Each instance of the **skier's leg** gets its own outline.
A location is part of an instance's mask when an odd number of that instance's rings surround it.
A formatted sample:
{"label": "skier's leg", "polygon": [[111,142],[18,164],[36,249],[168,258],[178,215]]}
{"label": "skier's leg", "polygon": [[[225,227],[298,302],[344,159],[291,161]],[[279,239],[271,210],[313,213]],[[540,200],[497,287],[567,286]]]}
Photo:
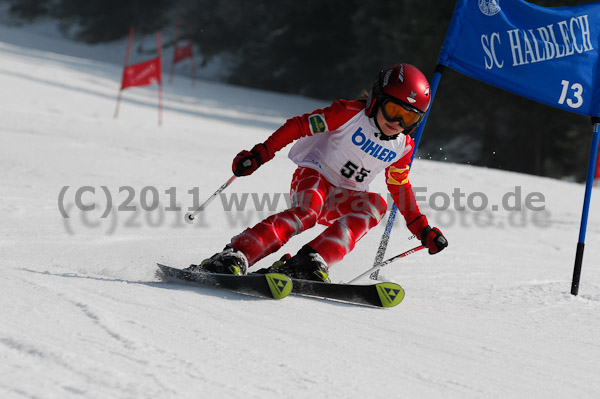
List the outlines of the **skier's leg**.
{"label": "skier's leg", "polygon": [[300,167],[296,171],[293,178],[291,188],[292,200],[294,207],[269,217],[253,227],[247,229],[240,234],[232,238],[230,247],[243,253],[247,258],[250,265],[281,248],[291,237],[315,225],[319,216],[328,192],[332,186],[323,176],[313,169]]}
{"label": "skier's leg", "polygon": [[[339,261],[354,248],[356,244],[370,229],[378,224],[387,211],[387,205],[385,201],[379,194],[338,189],[332,201],[326,201],[321,218],[317,221],[321,224],[331,224],[326,230],[307,245],[317,251],[329,266]],[[334,199],[341,194],[338,200]]]}

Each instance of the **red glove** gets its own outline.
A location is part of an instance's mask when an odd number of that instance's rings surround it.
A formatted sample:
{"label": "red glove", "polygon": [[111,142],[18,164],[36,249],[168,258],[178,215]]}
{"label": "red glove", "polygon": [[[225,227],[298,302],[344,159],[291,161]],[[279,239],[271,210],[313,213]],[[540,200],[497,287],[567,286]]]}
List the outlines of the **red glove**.
{"label": "red glove", "polygon": [[437,227],[432,228],[432,227],[428,225],[423,230],[418,238],[420,238],[423,245],[427,247],[429,251],[429,254],[435,254],[441,251],[448,246],[448,241],[442,233]]}
{"label": "red glove", "polygon": [[417,236],[418,239],[421,240],[423,246],[427,247],[431,255],[439,252],[448,246],[448,242],[442,233],[438,228],[433,228],[429,225],[426,216],[421,214],[407,225],[410,231]]}
{"label": "red glove", "polygon": [[258,169],[262,164],[273,158],[264,144],[261,143],[254,146],[250,151],[244,150],[237,154],[233,161],[232,168],[234,175],[238,176],[248,176]]}

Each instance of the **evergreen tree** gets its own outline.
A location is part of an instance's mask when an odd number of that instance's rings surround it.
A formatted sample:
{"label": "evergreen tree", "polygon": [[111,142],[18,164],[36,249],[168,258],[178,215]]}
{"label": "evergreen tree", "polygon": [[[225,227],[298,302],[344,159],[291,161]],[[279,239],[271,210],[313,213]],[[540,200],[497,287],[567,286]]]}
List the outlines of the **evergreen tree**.
{"label": "evergreen tree", "polygon": [[68,30],[72,25],[76,27],[76,36],[79,40],[89,43],[96,43],[116,40],[124,37],[132,26],[142,33],[153,33],[165,25],[166,21],[164,14],[168,0],[88,0],[84,1],[76,0],[60,0],[60,4],[54,14],[62,20],[63,29]]}

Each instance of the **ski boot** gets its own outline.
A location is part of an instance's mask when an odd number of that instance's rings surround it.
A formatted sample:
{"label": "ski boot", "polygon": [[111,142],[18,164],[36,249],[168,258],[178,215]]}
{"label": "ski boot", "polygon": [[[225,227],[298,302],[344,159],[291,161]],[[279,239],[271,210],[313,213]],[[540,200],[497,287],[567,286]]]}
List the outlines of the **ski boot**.
{"label": "ski boot", "polygon": [[284,255],[280,260],[276,262],[270,267],[258,270],[257,273],[279,273],[284,274],[291,278],[317,281],[324,282],[330,282],[329,278],[327,265],[319,253],[305,244],[296,255],[292,257],[288,254]]}
{"label": "ski boot", "polygon": [[195,272],[201,272],[216,273],[238,275],[247,275],[248,262],[246,256],[241,252],[235,250],[229,246],[226,246],[223,251],[214,255],[211,257],[202,261],[200,265],[191,265],[184,270]]}

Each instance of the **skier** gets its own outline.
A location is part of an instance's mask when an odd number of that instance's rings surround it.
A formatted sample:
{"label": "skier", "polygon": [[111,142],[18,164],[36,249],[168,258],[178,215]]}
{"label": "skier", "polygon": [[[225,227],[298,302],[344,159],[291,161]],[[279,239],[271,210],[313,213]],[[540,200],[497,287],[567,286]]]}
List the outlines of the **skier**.
{"label": "skier", "polygon": [[414,65],[398,64],[380,72],[369,93],[354,101],[338,100],[328,107],[289,119],[264,142],[237,154],[231,165],[235,176],[248,176],[274,157],[275,153],[297,139],[289,154],[289,158],[298,165],[291,182],[292,208],[269,217],[231,239],[224,249],[198,265],[191,265],[188,270],[244,275],[248,268],[264,257],[279,250],[291,237],[319,224],[328,226],[320,235],[302,247],[295,256],[283,258],[270,267],[258,271],[283,273],[293,278],[328,281],[328,269],[350,252],[364,235],[382,219],[387,209],[387,204],[379,194],[368,192],[369,184],[377,174],[384,171],[388,189],[405,220],[408,228],[428,249],[430,254],[436,254],[447,246],[447,240],[438,228],[430,226],[426,216],[419,211],[408,177],[410,160],[414,150],[414,142],[410,135],[423,119],[430,103],[430,87],[426,78]]}

